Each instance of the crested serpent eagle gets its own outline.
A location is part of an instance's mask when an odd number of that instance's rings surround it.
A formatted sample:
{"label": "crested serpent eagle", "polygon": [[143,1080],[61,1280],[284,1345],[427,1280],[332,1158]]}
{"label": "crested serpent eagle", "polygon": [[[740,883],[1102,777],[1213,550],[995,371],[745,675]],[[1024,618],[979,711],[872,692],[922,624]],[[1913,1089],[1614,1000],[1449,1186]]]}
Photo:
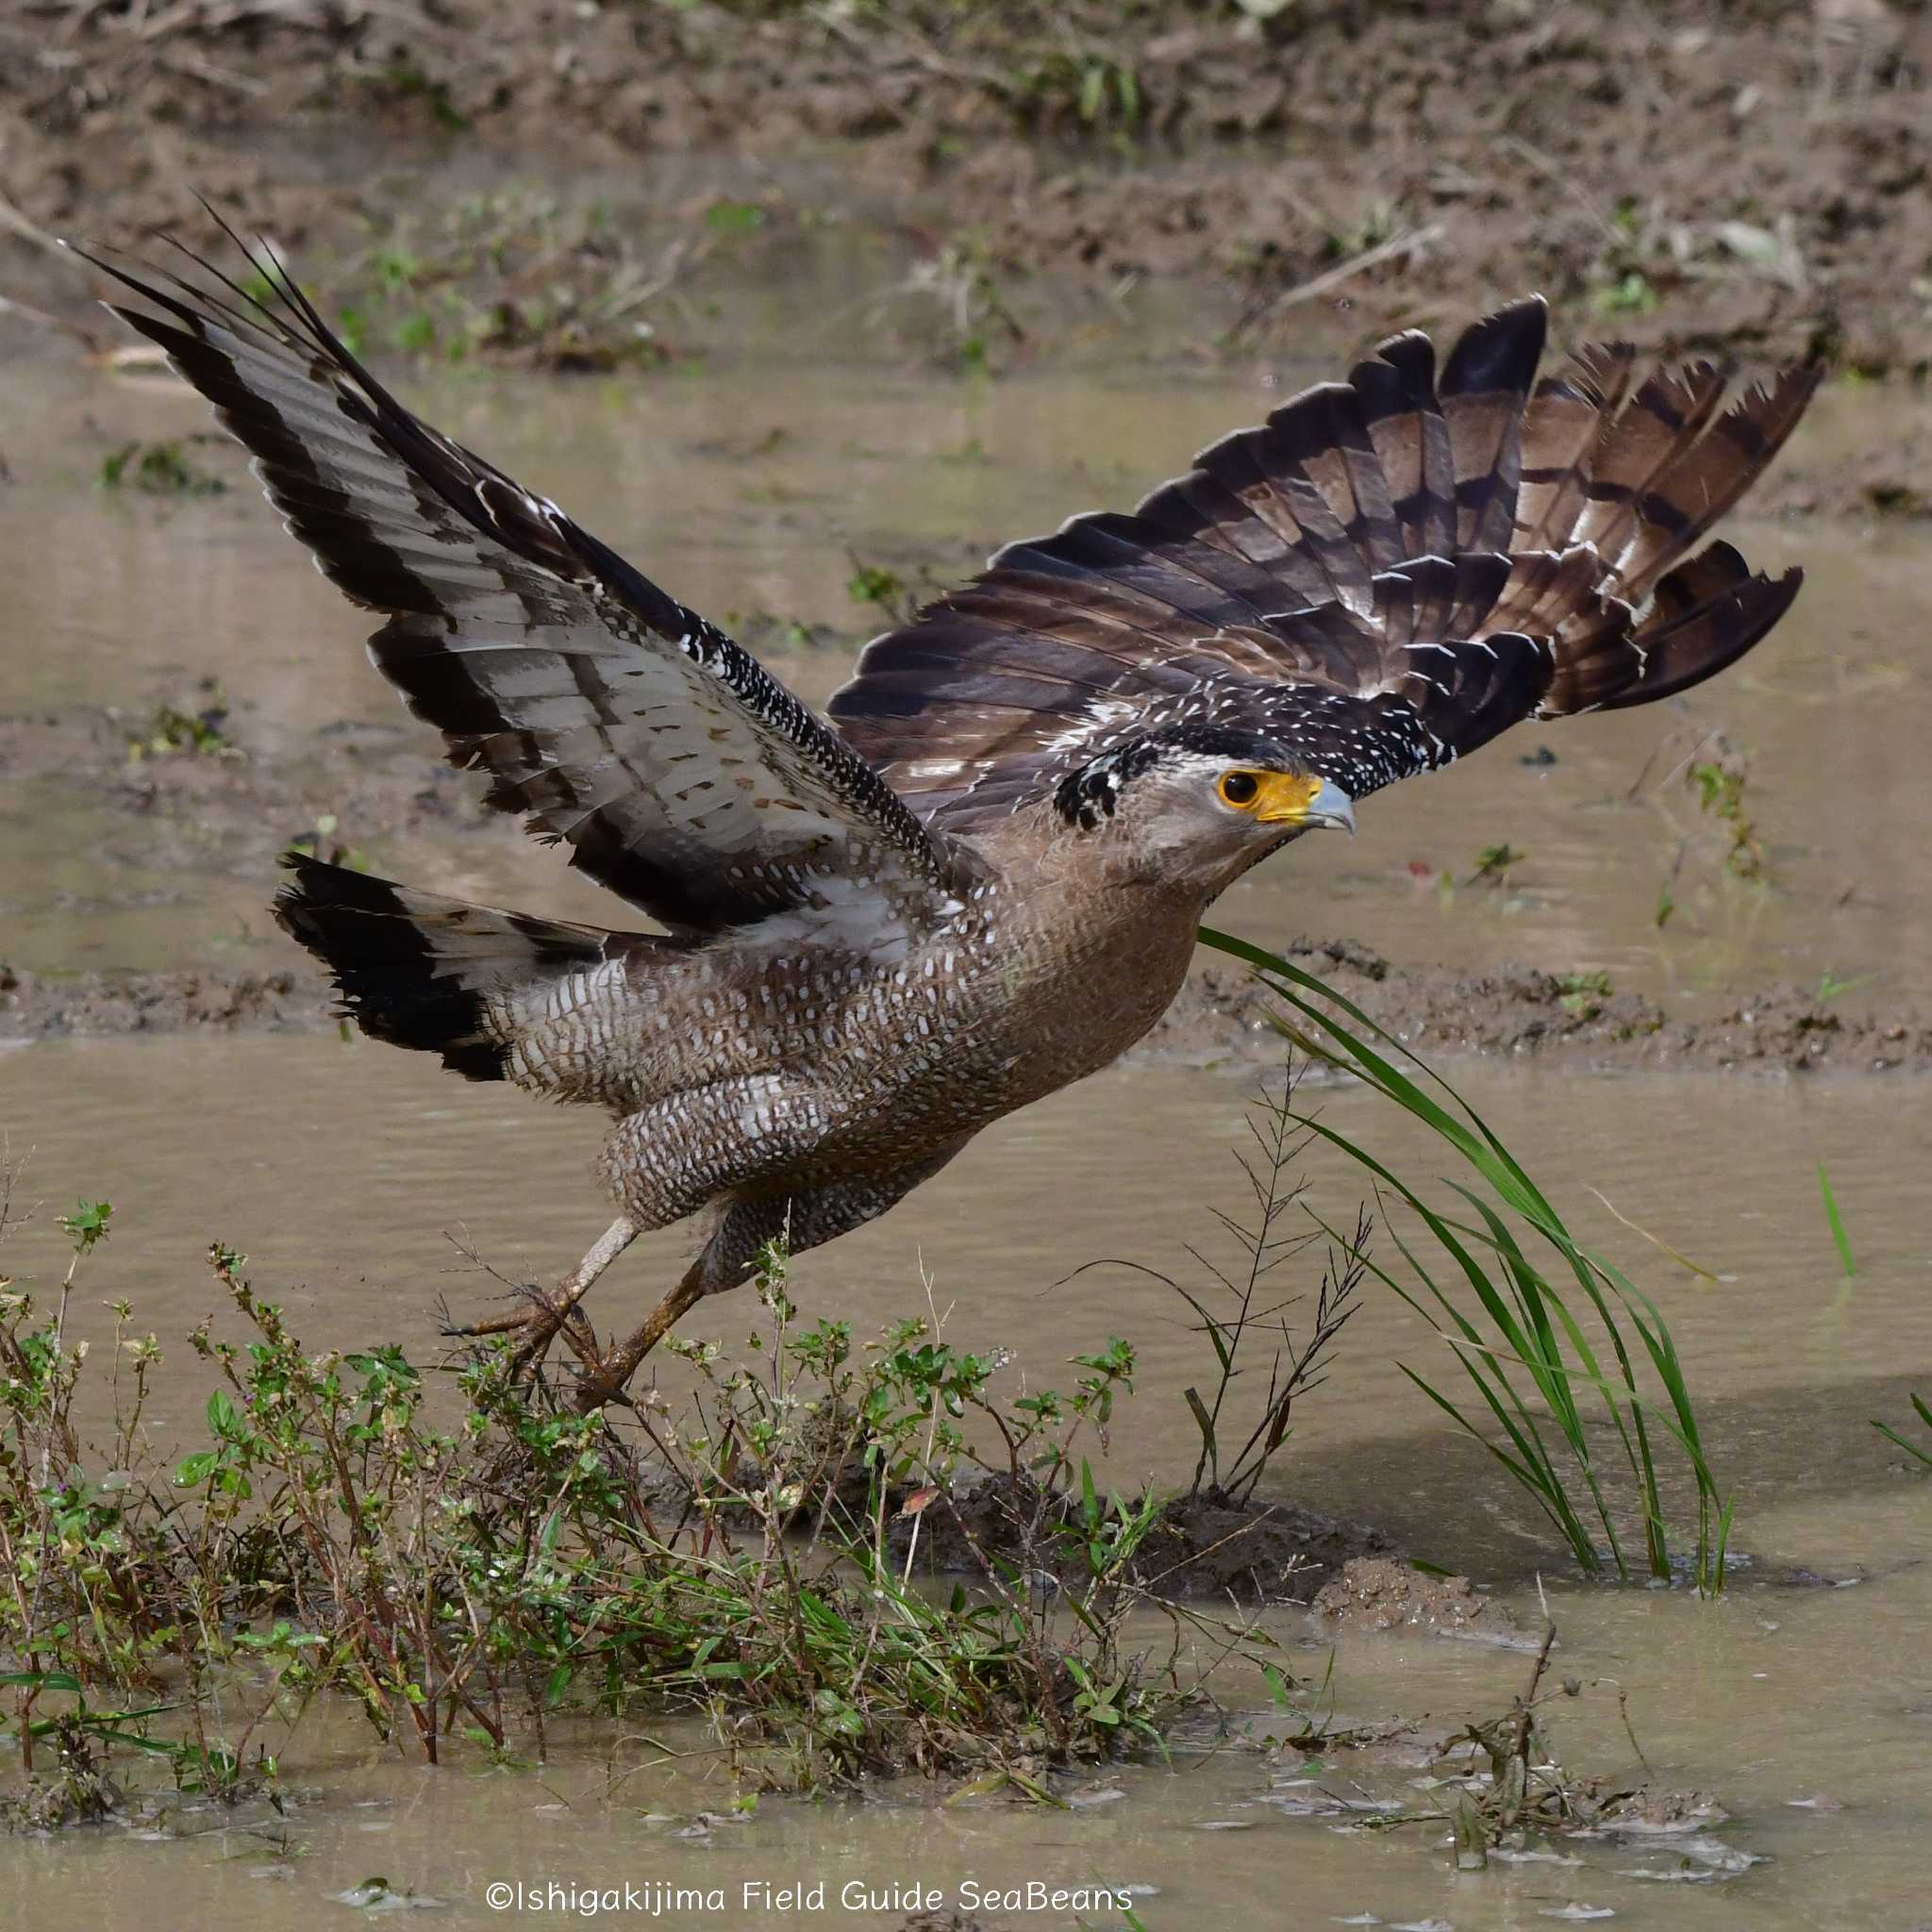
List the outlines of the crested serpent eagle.
{"label": "crested serpent eagle", "polygon": [[[255,257],[258,299],[192,257],[182,274],[90,258],[121,284],[117,311],[167,354],[243,444],[288,528],[348,598],[376,614],[370,657],[488,796],[658,927],[611,930],[465,904],[297,856],[275,915],[324,963],[364,1033],[439,1055],[458,1074],[606,1108],[614,1120],[602,1160],[619,1215],[561,1285],[471,1333],[518,1328],[525,1360],[560,1332],[583,1358],[579,1403],[617,1401],[642,1355],[703,1295],[742,1283],[774,1237],[805,1250],[885,1212],[993,1121],[1110,1062],[1152,1028],[1181,986],[1203,911],[1239,874],[1314,827],[1346,827],[1380,787],[1443,767],[1517,722],[1658,701],[1714,675],[1758,642],[1792,601],[1799,574],[1768,579],[1707,532],[1780,447],[1815,387],[1797,369],[1740,391],[1709,362],[1646,370],[1627,346],[1598,347],[1544,375],[1545,307],[1525,299],[1473,325],[1443,358],[1415,331],[1215,444],[1128,514],[1089,514],[998,552],[983,574],[874,642],[821,717],[738,645],[544,499],[422,422],[372,375],[275,260]],[[600,1348],[579,1302],[639,1232],[708,1216],[698,1258],[633,1336]]]}

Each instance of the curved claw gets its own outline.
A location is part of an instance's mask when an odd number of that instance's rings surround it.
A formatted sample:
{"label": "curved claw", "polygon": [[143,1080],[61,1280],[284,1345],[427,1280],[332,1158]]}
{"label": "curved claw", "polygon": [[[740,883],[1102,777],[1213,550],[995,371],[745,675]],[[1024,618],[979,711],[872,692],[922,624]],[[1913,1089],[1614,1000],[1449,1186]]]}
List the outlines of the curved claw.
{"label": "curved claw", "polygon": [[468,1324],[446,1324],[441,1331],[446,1337],[475,1340],[498,1335],[521,1333],[525,1336],[512,1356],[512,1375],[521,1375],[540,1358],[558,1333],[588,1364],[600,1361],[593,1330],[574,1298],[556,1297],[534,1284],[524,1284],[517,1291],[528,1305],[519,1311],[486,1318]]}
{"label": "curved claw", "polygon": [[620,1346],[614,1346],[596,1366],[588,1367],[578,1385],[575,1401],[579,1413],[587,1414],[597,1407],[613,1402],[632,1406],[623,1391],[642,1359],[687,1312],[705,1297],[705,1259],[701,1256],[676,1286],[669,1291],[642,1324]]}

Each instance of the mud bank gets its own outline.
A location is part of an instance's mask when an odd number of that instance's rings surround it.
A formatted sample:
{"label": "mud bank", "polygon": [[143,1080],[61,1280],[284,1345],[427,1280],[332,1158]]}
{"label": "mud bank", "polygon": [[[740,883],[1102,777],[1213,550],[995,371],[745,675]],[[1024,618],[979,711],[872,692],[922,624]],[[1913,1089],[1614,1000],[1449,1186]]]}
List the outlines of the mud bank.
{"label": "mud bank", "polygon": [[[1309,1603],[1359,1561],[1372,1560],[1407,1575],[1390,1557],[1392,1541],[1374,1526],[1277,1501],[1247,1502],[1207,1492],[1174,1497],[1165,1505],[1131,1565],[1131,1581],[1155,1596],[1234,1598],[1248,1603],[1277,1601]],[[889,1530],[889,1545],[898,1562],[911,1558],[931,1574],[1010,1576],[1024,1566],[1028,1551],[1058,1546],[1049,1532],[1069,1507],[1070,1498],[1044,1499],[1030,1482],[994,1474],[925,1506],[915,1520],[902,1511]],[[1074,1546],[1058,1566],[1058,1581],[1077,1588],[1088,1575],[1083,1549]]]}
{"label": "mud bank", "polygon": [[[0,192],[27,231],[86,226],[111,242],[185,216],[189,184],[290,245],[355,248],[401,204],[424,214],[507,168],[635,202],[637,221],[717,237],[721,204],[738,254],[841,224],[894,236],[920,255],[1022,280],[1041,270],[1115,290],[1126,279],[1183,277],[1215,291],[1197,334],[1318,346],[1541,286],[1573,326],[1767,356],[1815,352],[1864,373],[1924,371],[1924,276],[1932,268],[1931,15],[1915,6],[1672,0],[1645,9],[1493,0],[1430,5],[1306,0],[1262,22],[1236,5],[908,7],[852,13],[769,5],[648,7],[449,0],[420,8],[62,7],[10,0],[0,12]],[[86,277],[53,271],[43,306],[78,313]]]}
{"label": "mud bank", "polygon": [[[1661,1008],[1634,995],[1615,995],[1580,1013],[1558,975],[1522,965],[1477,975],[1391,966],[1372,976],[1354,964],[1361,950],[1341,941],[1297,945],[1291,954],[1406,1043],[1425,1055],[1504,1057],[1591,1071],[1652,1070],[1845,1074],[1932,1072],[1932,1026],[1915,1014],[1841,1012],[1802,987],[1774,987],[1731,1003],[1713,1019],[1674,1020]],[[43,974],[0,963],[0,1041],[334,1026],[339,1024],[329,989],[296,948],[270,941],[262,949],[288,953],[287,964],[232,974],[200,969]],[[1212,967],[1200,972],[1132,1060],[1187,1059],[1238,1071],[1279,1068],[1284,1051],[1277,1000],[1240,973]]]}
{"label": "mud bank", "polygon": [[[1524,965],[1471,976],[1427,968],[1361,968],[1362,949],[1338,941],[1297,944],[1291,956],[1423,1056],[1491,1056],[1600,1072],[1651,1070],[1845,1074],[1932,1072],[1932,1025],[1914,1013],[1840,1011],[1803,987],[1774,987],[1733,1002],[1713,1019],[1672,1019],[1660,1007],[1633,995],[1612,995],[1579,1009],[1564,977]],[[0,962],[0,1041],[335,1026],[339,1023],[329,987],[292,944],[269,941],[259,949],[278,956],[275,966],[233,974],[199,969],[43,974]],[[1141,1062],[1183,1059],[1238,1072],[1279,1068],[1284,1052],[1279,1003],[1260,984],[1236,971],[1211,966],[1197,973],[1168,1015],[1130,1058]]]}
{"label": "mud bank", "polygon": [[[0,715],[0,771],[25,834],[16,904],[0,895],[0,1041],[333,1026],[332,993],[308,957],[274,928],[266,905],[290,845],[478,900],[521,892],[491,870],[524,845],[476,796],[474,783],[436,756],[431,736],[407,721],[345,717],[275,735],[247,699],[228,699],[213,682],[160,678],[121,706],[74,705]],[[1344,937],[1307,935],[1290,947],[1293,959],[1424,1057],[1479,1055],[1569,1068],[1860,1074],[1932,1071],[1932,1024],[1897,995],[1886,1002],[1876,987],[1783,984],[1751,975],[1725,994],[1644,996],[1528,957],[1491,968],[1416,962],[1421,934],[1400,960]],[[1204,951],[1188,986],[1138,1057],[1248,1071],[1280,1066],[1282,1004],[1241,967]],[[87,928],[158,901],[179,911],[179,932],[138,971],[125,952],[96,964],[79,948]],[[777,658],[781,675],[824,681],[836,675],[841,651]],[[58,876],[36,878],[33,846],[50,839],[69,856]],[[49,920],[72,926],[73,950],[54,941]],[[210,931],[217,918],[242,922],[239,935]],[[97,853],[113,861],[90,875],[81,861]],[[1523,945],[1524,935],[1498,933],[1497,950]]]}
{"label": "mud bank", "polygon": [[[1496,1055],[1594,1069],[1883,1073],[1932,1070],[1932,1027],[1914,1011],[1845,1011],[1812,989],[1777,985],[1724,1001],[1710,1017],[1674,1018],[1663,1008],[1638,995],[1577,993],[1573,979],[1521,963],[1474,974],[1393,964],[1346,941],[1307,941],[1290,947],[1290,957],[1421,1054]],[[1222,966],[1198,971],[1141,1052],[1278,1064],[1282,1056],[1281,1004],[1252,976]]]}

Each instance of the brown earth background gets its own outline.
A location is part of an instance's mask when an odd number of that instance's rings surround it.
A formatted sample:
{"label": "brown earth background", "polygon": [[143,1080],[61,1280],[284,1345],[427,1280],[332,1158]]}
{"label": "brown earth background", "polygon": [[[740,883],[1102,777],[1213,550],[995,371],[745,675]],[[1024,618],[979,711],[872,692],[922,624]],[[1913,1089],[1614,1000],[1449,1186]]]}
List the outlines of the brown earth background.
{"label": "brown earth background", "polygon": [[[891,353],[1000,371],[1063,353],[1095,305],[1151,289],[1168,305],[1170,354],[1211,360],[1281,348],[1341,355],[1396,326],[1447,324],[1532,286],[1551,296],[1560,338],[1609,335],[1742,362],[1808,358],[1895,399],[1875,440],[1774,472],[1753,513],[1883,524],[1932,516],[1932,7],[1865,0],[1585,6],[1491,0],[1372,5],[1323,0],[1155,0],[1128,6],[570,4],[382,0],[250,5],[243,0],[6,0],[0,7],[0,363],[29,372],[50,353],[109,356],[93,272],[54,246],[60,234],[128,244],[158,225],[211,243],[196,193],[292,253],[326,307],[386,351],[593,372],[706,347],[637,326],[666,291],[713,274],[774,275],[826,231],[876,233],[935,301]],[[1338,951],[1314,962],[1421,1040],[1516,1053],[1578,1047],[1599,1062],[1932,1065],[1932,1031],[1906,1013],[1852,1017],[1798,994],[1767,991],[1720,1022],[1678,1027],[1637,999],[1583,1004],[1547,974],[1407,972]],[[318,1021],[326,1000],[291,955],[288,972],[43,977],[0,965],[0,1036]],[[304,772],[241,763],[126,771],[126,734],[106,714],[0,718],[0,775],[85,771],[143,810],[158,787],[200,787],[202,808],[267,836],[301,798]],[[1235,976],[1203,975],[1166,1029],[1171,1045],[1266,1030]],[[398,824],[450,808],[413,772],[371,774],[358,824]]]}
{"label": "brown earth background", "polygon": [[794,181],[818,163],[844,211],[972,251],[997,272],[1175,277],[1224,289],[1224,316],[1249,330],[1308,325],[1309,283],[1341,268],[1356,334],[1480,306],[1528,285],[1635,340],[1784,358],[1809,352],[1867,375],[1925,375],[1932,264],[1932,10],[1899,0],[1746,0],[1624,7],[1484,0],[1371,5],[1303,0],[1026,8],[952,0],[841,8],[381,0],[251,6],[244,0],[8,0],[0,14],[0,184],[16,227],[125,241],[149,225],[181,225],[191,191],[305,251],[391,218],[378,175],[385,157],[463,150],[558,177],[624,175],[675,224],[679,165],[703,156],[742,162],[768,244],[814,208]]}

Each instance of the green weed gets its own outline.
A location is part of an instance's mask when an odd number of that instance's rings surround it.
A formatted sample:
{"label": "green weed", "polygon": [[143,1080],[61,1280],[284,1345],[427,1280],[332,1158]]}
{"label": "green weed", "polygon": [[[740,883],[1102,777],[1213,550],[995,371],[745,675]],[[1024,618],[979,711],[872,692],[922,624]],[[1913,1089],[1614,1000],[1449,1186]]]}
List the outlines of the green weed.
{"label": "green weed", "polygon": [[363,873],[372,871],[372,858],[365,848],[342,842],[336,838],[340,825],[339,816],[331,811],[317,815],[312,826],[290,838],[286,849]]}
{"label": "green weed", "polygon": [[1558,980],[1560,1006],[1576,1017],[1587,1020],[1596,1017],[1601,1008],[1601,1002],[1611,997],[1613,989],[1607,974],[1600,971],[1573,973],[1561,975]]}
{"label": "green weed", "polygon": [[906,587],[897,575],[889,569],[855,560],[854,571],[847,584],[847,594],[854,603],[876,605],[891,612],[895,611],[906,593]]}
{"label": "green weed", "polygon": [[1641,270],[1627,269],[1608,283],[1599,287],[1592,295],[1591,306],[1598,314],[1606,316],[1654,315],[1661,306],[1661,298],[1647,275]]}
{"label": "green weed", "polygon": [[1028,336],[996,280],[984,248],[970,234],[951,238],[930,258],[916,264],[903,280],[890,287],[869,304],[869,316],[874,325],[894,307],[908,308],[924,320],[936,358],[963,374],[980,374],[992,370],[999,345],[1017,350]]}
{"label": "green weed", "polygon": [[928,563],[921,562],[908,575],[861,558],[856,551],[847,550],[851,572],[846,587],[848,596],[857,605],[876,607],[894,626],[910,623],[926,603],[943,593],[947,587]]}
{"label": "green weed", "polygon": [[[1293,1109],[1294,1070],[1291,1066],[1279,1096],[1262,1092],[1249,1117],[1252,1148],[1237,1156],[1250,1200],[1242,1214],[1216,1211],[1215,1217],[1238,1257],[1231,1269],[1191,1248],[1213,1285],[1198,1293],[1165,1275],[1156,1275],[1191,1308],[1214,1358],[1218,1375],[1210,1397],[1191,1385],[1182,1393],[1202,1442],[1187,1499],[1205,1497],[1216,1506],[1247,1507],[1264,1473],[1289,1439],[1295,1402],[1323,1384],[1336,1341],[1357,1309],[1371,1226],[1362,1214],[1345,1252],[1331,1244],[1326,1251],[1311,1318],[1299,1337],[1288,1318],[1304,1297],[1273,1290],[1279,1271],[1319,1243],[1322,1232],[1284,1225],[1305,1207],[1307,1182],[1290,1173],[1314,1141]],[[1242,1424],[1230,1427],[1236,1382],[1252,1369],[1253,1342],[1268,1352],[1266,1387]]]}
{"label": "green weed", "polygon": [[[1703,1591],[1721,1590],[1732,1511],[1705,1453],[1681,1361],[1660,1311],[1615,1265],[1580,1242],[1512,1154],[1456,1091],[1359,1009],[1280,956],[1204,927],[1203,942],[1251,964],[1283,1004],[1282,1031],[1425,1125],[1478,1183],[1448,1182],[1456,1205],[1441,1211],[1364,1146],[1311,1118],[1301,1124],[1371,1174],[1385,1208],[1379,1218],[1407,1272],[1401,1277],[1355,1247],[1369,1274],[1398,1294],[1453,1351],[1494,1432],[1483,1426],[1433,1383],[1405,1367],[1413,1385],[1491,1454],[1550,1520],[1586,1573],[1631,1574],[1610,1493],[1617,1461],[1639,1523],[1643,1567],[1659,1579],[1672,1575],[1671,1540],[1660,1493],[1655,1432],[1674,1442],[1696,1482],[1693,1576]],[[1385,1204],[1392,1198],[1419,1220],[1429,1247],[1391,1227]],[[1599,1459],[1584,1403],[1596,1396],[1609,1431],[1609,1454]],[[1594,1342],[1555,1277],[1566,1277],[1601,1327]],[[1636,1370],[1645,1360],[1658,1393],[1646,1392]],[[1347,1239],[1320,1223],[1346,1253]]]}
{"label": "green weed", "polygon": [[1699,809],[1718,823],[1728,843],[1724,861],[1725,873],[1739,879],[1758,879],[1764,873],[1764,854],[1746,805],[1748,775],[1746,758],[1719,737],[1714,741],[1712,758],[1690,765],[1686,777],[1697,794]]}
{"label": "green weed", "polygon": [[228,487],[225,478],[201,469],[189,458],[189,447],[215,441],[211,436],[196,435],[188,438],[149,442],[129,441],[104,458],[99,474],[102,486],[110,489],[132,489],[148,494],[203,496],[225,492]]}
{"label": "green weed", "polygon": [[1855,1257],[1845,1225],[1823,1158],[1816,1162],[1817,1176],[1827,1224],[1845,1276],[1849,1280],[1857,1274]]}
{"label": "green weed", "polygon": [[1926,1430],[1927,1443],[1922,1444],[1907,1440],[1886,1423],[1874,1419],[1872,1424],[1879,1433],[1920,1462],[1932,1468],[1932,1408],[1922,1395],[1913,1394],[1910,1399],[1912,1407]]}
{"label": "green weed", "polygon": [[708,239],[680,236],[651,262],[635,256],[598,205],[570,208],[542,194],[511,189],[464,200],[431,222],[395,216],[339,275],[328,297],[351,349],[381,336],[403,352],[460,362],[475,357],[549,370],[590,373],[667,361],[671,357],[650,319],[709,244]]}
{"label": "green weed", "polygon": [[756,203],[719,201],[711,204],[706,212],[706,225],[712,233],[724,236],[741,236],[753,233],[765,225],[767,213],[763,207]]}
{"label": "green weed", "polygon": [[1481,849],[1476,856],[1475,869],[1463,885],[1482,884],[1499,887],[1507,883],[1510,870],[1524,861],[1527,855],[1506,841]]}
{"label": "green weed", "polygon": [[1014,71],[1011,88],[1013,109],[1025,124],[1051,126],[1073,125],[1089,131],[1110,127],[1131,135],[1142,119],[1141,87],[1135,67],[1113,54],[1097,48],[1051,47],[1024,61]]}
{"label": "green weed", "polygon": [[[1174,1666],[1125,1648],[1125,1618],[1147,1600],[1132,1572],[1160,1499],[1102,1491],[1084,1448],[1132,1386],[1134,1353],[1123,1341],[1073,1359],[1074,1384],[1001,1406],[988,1388],[999,1358],[955,1348],[927,1321],[903,1321],[864,1345],[841,1323],[798,1327],[775,1249],[758,1286],[765,1316],[735,1362],[711,1342],[675,1343],[700,1380],[688,1410],[641,1397],[632,1429],[575,1413],[544,1384],[512,1386],[500,1353],[427,1373],[392,1345],[312,1354],[244,1277],[242,1257],[218,1245],[208,1258],[241,1330],[231,1341],[205,1324],[190,1341],[214,1376],[194,1442],[166,1466],[152,1461],[140,1420],[158,1350],[118,1308],[105,1444],[83,1443],[72,1418],[87,1353],[0,1279],[0,1645],[15,1707],[8,1740],[32,1778],[37,1747],[59,1750],[60,1816],[98,1815],[116,1801],[104,1763],[114,1753],[163,1763],[178,1786],[229,1801],[276,1775],[255,1741],[270,1717],[291,1723],[319,1696],[353,1698],[381,1738],[435,1762],[457,1736],[494,1758],[523,1748],[541,1758],[547,1724],[570,1709],[693,1711],[708,1720],[739,1788],[823,1789],[887,1771],[968,1776],[1043,1797],[1051,1769],[1153,1747],[1191,1699]],[[948,1507],[975,1416],[997,1441],[1015,1500],[1010,1536],[987,1555],[985,1586],[939,1595],[910,1584],[921,1524]],[[104,1204],[70,1215],[77,1269],[109,1224]]]}
{"label": "green weed", "polygon": [[364,77],[370,86],[386,89],[398,99],[423,101],[436,125],[450,133],[466,133],[473,126],[470,118],[456,108],[451,98],[447,82],[431,76],[413,63],[402,62]]}
{"label": "green weed", "polygon": [[1846,976],[1839,974],[1827,968],[1821,975],[1816,996],[1820,1004],[1826,1004],[1849,992],[1876,980],[1880,975],[1874,972]]}
{"label": "green weed", "polygon": [[211,678],[203,681],[202,695],[207,701],[192,711],[167,704],[158,705],[140,733],[127,739],[128,762],[180,755],[215,757],[239,755],[225,730],[230,710],[218,683]]}

